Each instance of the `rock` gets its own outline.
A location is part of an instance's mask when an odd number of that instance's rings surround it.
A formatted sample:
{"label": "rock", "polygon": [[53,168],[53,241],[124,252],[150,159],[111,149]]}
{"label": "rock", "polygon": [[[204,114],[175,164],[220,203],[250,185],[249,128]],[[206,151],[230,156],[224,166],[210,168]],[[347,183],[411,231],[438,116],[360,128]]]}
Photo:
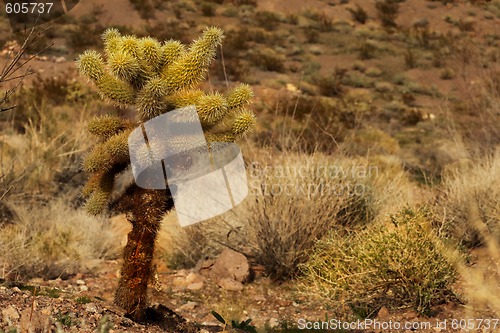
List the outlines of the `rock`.
{"label": "rock", "polygon": [[244,288],[243,284],[240,282],[233,279],[227,278],[223,278],[218,281],[218,285],[222,288],[228,291],[242,291]]}
{"label": "rock", "polygon": [[215,260],[212,259],[208,260],[200,260],[197,264],[194,270],[203,276],[209,276],[210,272],[211,269],[215,262]]}
{"label": "rock", "polygon": [[195,309],[198,304],[195,302],[190,301],[176,309],[175,311],[178,312],[187,311],[191,311]]}
{"label": "rock", "polygon": [[9,324],[9,322],[13,321],[17,321],[20,317],[18,312],[11,304],[10,306],[2,310],[1,315],[2,313],[2,316],[3,322]]}
{"label": "rock", "polygon": [[212,267],[210,273],[210,275],[214,280],[227,278],[235,280],[241,283],[248,281],[250,274],[250,269],[248,261],[246,257],[242,254],[229,249],[225,249],[219,256]]}
{"label": "rock", "polygon": [[378,318],[382,319],[384,318],[388,318],[390,313],[389,314],[389,310],[384,306],[382,306],[378,312],[377,317]]}
{"label": "rock", "polygon": [[173,279],[173,286],[178,287],[185,287],[186,285],[186,279],[182,277],[177,277]]}
{"label": "rock", "polygon": [[261,302],[265,302],[266,300],[265,296],[261,295],[256,295],[253,299],[255,300],[253,301]]}
{"label": "rock", "polygon": [[77,285],[85,285],[86,284],[85,281],[79,279],[79,280],[76,281]]}
{"label": "rock", "polygon": [[98,311],[97,307],[95,303],[92,302],[90,303],[85,304],[85,309],[87,312],[94,313],[98,313]]}
{"label": "rock", "polygon": [[197,283],[193,283],[187,286],[187,289],[193,291],[201,290],[203,288],[204,284],[203,282],[195,282]]}
{"label": "rock", "polygon": [[27,308],[22,312],[20,322],[21,332],[30,333],[42,333],[47,330],[44,329],[49,326],[49,320],[47,316],[42,316],[42,314],[37,311],[30,308]]}
{"label": "rock", "polygon": [[198,274],[194,273],[189,273],[186,277],[186,284],[190,284],[202,282],[204,281],[204,277]]}
{"label": "rock", "polygon": [[58,57],[57,56],[54,60],[55,63],[59,63],[66,62],[66,58],[62,56]]}
{"label": "rock", "polygon": [[89,290],[89,288],[85,285],[81,285],[79,288],[81,292],[85,292]]}
{"label": "rock", "polygon": [[275,318],[271,318],[269,321],[269,324],[270,328],[275,328],[279,326],[279,320]]}

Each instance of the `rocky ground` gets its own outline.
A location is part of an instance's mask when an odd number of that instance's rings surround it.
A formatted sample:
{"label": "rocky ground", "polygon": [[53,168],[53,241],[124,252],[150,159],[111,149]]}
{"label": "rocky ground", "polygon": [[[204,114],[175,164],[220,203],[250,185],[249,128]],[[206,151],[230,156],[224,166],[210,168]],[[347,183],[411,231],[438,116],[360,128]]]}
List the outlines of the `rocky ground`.
{"label": "rocky ground", "polygon": [[[32,279],[27,283],[14,285],[4,282],[0,288],[0,328],[8,332],[36,332],[222,332],[224,328],[211,313],[215,311],[228,320],[242,321],[252,318],[252,323],[262,332],[307,332],[307,330],[290,329],[290,327],[306,328],[304,320],[309,321],[310,328],[321,327],[321,321],[327,321],[332,325],[339,325],[330,308],[310,295],[301,294],[289,283],[280,284],[263,277],[258,266],[252,267],[243,255],[226,249],[215,261],[202,261],[195,269],[171,270],[161,265],[157,266],[157,274],[152,284],[151,293],[152,307],[168,319],[143,325],[134,322],[124,316],[124,311],[112,304],[113,294],[117,284],[119,261],[95,261],[92,273],[78,274],[64,280],[60,278],[53,280]],[[436,306],[430,318],[423,317],[413,310],[389,310],[385,307],[381,308],[371,324],[359,330],[361,324],[355,320],[351,332],[496,332],[494,318],[487,327],[483,322],[478,329],[460,329],[460,319],[471,318],[470,308],[460,304],[451,303]],[[398,325],[411,325],[410,329],[397,329]],[[487,315],[483,312],[476,317],[486,319]],[[323,328],[310,331],[327,331]],[[227,332],[236,330],[226,328]]]}

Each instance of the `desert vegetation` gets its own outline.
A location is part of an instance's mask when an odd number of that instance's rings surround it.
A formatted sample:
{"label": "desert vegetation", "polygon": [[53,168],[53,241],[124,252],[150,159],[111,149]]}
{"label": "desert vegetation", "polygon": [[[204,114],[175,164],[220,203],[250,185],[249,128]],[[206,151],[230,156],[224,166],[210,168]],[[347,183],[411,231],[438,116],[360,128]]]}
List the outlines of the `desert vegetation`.
{"label": "desert vegetation", "polygon": [[[52,29],[11,34],[5,14],[0,18],[2,61],[0,118],[0,332],[140,332],[193,332],[200,331],[293,332],[300,328],[300,318],[309,321],[373,319],[416,322],[473,318],[498,318],[500,308],[498,287],[500,246],[499,170],[500,36],[496,31],[500,18],[500,1],[318,1],[308,4],[256,1],[174,0],[170,1],[92,0],[52,22]],[[150,191],[134,185],[129,154],[129,133],[152,118],[195,104],[207,141],[237,142],[243,155],[249,193],[244,201],[225,214],[182,228],[168,189]],[[450,326],[441,332],[460,332]],[[476,327],[494,333],[495,328]]]}

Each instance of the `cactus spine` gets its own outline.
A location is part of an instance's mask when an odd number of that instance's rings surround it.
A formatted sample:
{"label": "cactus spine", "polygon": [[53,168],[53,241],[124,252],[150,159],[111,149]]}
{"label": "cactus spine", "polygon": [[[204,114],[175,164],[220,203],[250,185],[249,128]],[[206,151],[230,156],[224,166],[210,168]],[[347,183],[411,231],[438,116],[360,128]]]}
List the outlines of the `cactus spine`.
{"label": "cactus spine", "polygon": [[[89,121],[88,130],[99,140],[83,161],[83,167],[90,176],[82,192],[88,199],[86,207],[90,214],[101,214],[109,205],[116,176],[130,165],[127,137],[133,129],[152,118],[184,106],[195,105],[208,142],[231,142],[252,130],[255,124],[255,115],[245,108],[251,101],[253,93],[249,85],[239,84],[224,94],[218,92],[206,93],[196,87],[206,78],[210,63],[215,57],[216,49],[223,41],[223,33],[218,27],[205,28],[200,38],[187,47],[175,40],[169,40],[162,43],[151,37],[122,36],[117,29],[108,29],[101,35],[104,45],[104,56],[95,51],[86,51],[77,58],[76,64],[80,74],[90,80],[97,88],[101,97],[121,107],[133,107],[137,112],[137,118],[133,120],[109,115],[99,116]],[[114,207],[126,213],[133,225],[124,252],[124,260],[118,289],[115,296],[115,302],[126,310],[129,316],[136,321],[144,320],[147,303],[147,284],[152,272],[152,261],[156,236],[163,215],[174,207],[169,190],[145,190],[132,183],[121,196],[115,199]],[[178,142],[188,148],[192,142]],[[144,160],[148,161],[148,152],[144,151]]]}

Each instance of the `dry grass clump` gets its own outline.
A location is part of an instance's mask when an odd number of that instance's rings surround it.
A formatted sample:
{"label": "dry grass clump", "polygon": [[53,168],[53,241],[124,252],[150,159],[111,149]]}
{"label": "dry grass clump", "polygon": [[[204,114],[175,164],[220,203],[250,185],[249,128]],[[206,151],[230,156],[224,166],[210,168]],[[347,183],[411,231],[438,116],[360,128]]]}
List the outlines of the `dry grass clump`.
{"label": "dry grass clump", "polygon": [[264,265],[268,274],[273,278],[282,279],[293,277],[299,273],[298,266],[308,260],[309,253],[317,241],[331,230],[335,229],[338,234],[345,234],[369,224],[381,214],[386,213],[388,205],[399,205],[390,196],[399,193],[405,200],[409,200],[405,192],[408,188],[401,176],[403,172],[388,161],[346,157],[338,154],[333,157],[318,153],[311,154],[286,152],[277,156],[270,156],[267,160],[257,157],[249,168],[249,184],[252,194],[249,204],[249,213],[246,221],[249,237],[249,242],[259,262]]}
{"label": "dry grass clump", "polygon": [[85,270],[85,262],[94,259],[116,259],[120,249],[120,242],[110,225],[102,218],[89,217],[83,210],[71,208],[66,200],[61,198],[50,202],[45,206],[23,207],[16,207],[18,219],[16,223],[3,226],[0,235],[0,252],[1,277],[13,281],[35,277],[41,277],[51,279]]}
{"label": "dry grass clump", "polygon": [[411,307],[423,314],[427,313],[432,305],[445,301],[454,295],[451,288],[457,277],[457,273],[455,269],[445,246],[434,232],[424,210],[418,209],[406,208],[388,221],[373,224],[362,230],[346,236],[340,235],[334,231],[318,243],[309,261],[300,267],[305,275],[304,283],[308,285],[307,291],[317,292],[328,300],[349,306],[357,315],[372,316],[384,305],[390,307]]}
{"label": "dry grass clump", "polygon": [[462,164],[466,166],[447,175],[443,181],[443,196],[438,199],[436,209],[440,227],[443,233],[451,236],[461,244],[469,247],[473,247],[485,245],[489,242],[500,242],[500,205],[498,199],[500,195],[500,153],[500,148],[496,152],[491,158],[485,158],[473,166],[471,161]]}

